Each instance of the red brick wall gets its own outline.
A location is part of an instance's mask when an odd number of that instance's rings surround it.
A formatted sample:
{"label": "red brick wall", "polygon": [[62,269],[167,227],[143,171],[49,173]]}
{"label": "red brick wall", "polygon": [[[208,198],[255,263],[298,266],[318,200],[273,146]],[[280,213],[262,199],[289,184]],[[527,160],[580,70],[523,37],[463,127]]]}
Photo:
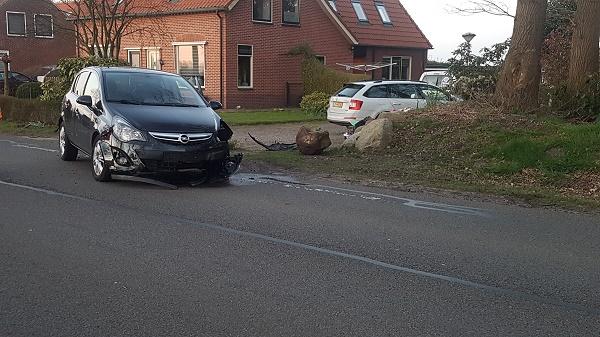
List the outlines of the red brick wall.
{"label": "red brick wall", "polygon": [[[229,109],[238,106],[245,108],[264,107],[277,107],[286,105],[286,82],[301,83],[301,57],[287,55],[290,49],[302,43],[308,43],[317,54],[326,56],[326,63],[335,69],[344,70],[335,63],[352,63],[352,57],[351,46],[321,8],[316,0],[299,0],[300,8],[300,26],[282,25],[282,0],[273,0],[272,24],[258,23],[252,22],[252,0],[241,0],[227,16],[227,51],[226,104]],[[237,84],[237,44],[253,45],[253,89],[238,89]]]}
{"label": "red brick wall", "polygon": [[145,67],[147,63],[147,47],[160,47],[160,56],[164,63],[162,70],[169,72],[176,73],[175,52],[174,42],[195,42],[206,41],[205,48],[206,65],[205,70],[205,95],[212,99],[220,100],[220,48],[219,19],[216,13],[201,13],[199,14],[173,15],[149,19],[140,19],[135,25],[145,25],[148,29],[143,33],[125,36],[122,40],[120,58],[127,60],[127,48],[142,48],[141,57],[141,66]]}
{"label": "red brick wall", "polygon": [[[10,0],[0,7],[0,50],[9,50],[12,62],[11,67],[12,70],[24,73],[30,76],[39,75],[41,67],[51,65],[56,65],[59,59],[75,55],[75,35],[64,28],[71,26],[66,21],[63,14],[48,0]],[[26,23],[27,37],[17,37],[7,36],[6,11],[22,12],[26,12]],[[34,14],[52,14],[54,22],[54,38],[43,38],[35,37],[34,28]]]}

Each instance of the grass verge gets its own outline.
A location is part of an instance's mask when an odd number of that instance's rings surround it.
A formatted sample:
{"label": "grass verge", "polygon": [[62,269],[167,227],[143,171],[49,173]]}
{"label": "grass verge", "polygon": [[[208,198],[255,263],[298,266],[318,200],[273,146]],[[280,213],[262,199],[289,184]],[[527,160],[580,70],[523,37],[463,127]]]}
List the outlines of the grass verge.
{"label": "grass verge", "polygon": [[249,125],[270,124],[316,121],[325,119],[321,117],[317,117],[306,114],[299,109],[286,109],[282,110],[262,111],[237,111],[227,112],[229,111],[219,112],[219,115],[231,126]]}
{"label": "grass verge", "polygon": [[33,137],[52,138],[56,136],[56,125],[48,125],[40,123],[21,123],[5,121],[0,121],[0,134],[4,134]]}
{"label": "grass verge", "polygon": [[249,154],[248,158],[267,162],[282,167],[370,182],[381,182],[493,194],[520,199],[535,205],[555,205],[570,208],[600,208],[600,124],[572,124],[556,119],[526,116],[473,113],[449,114],[437,111],[424,111],[402,116],[394,120],[395,135],[393,145],[384,152],[376,154],[364,154],[333,149],[320,156],[303,156],[296,152],[258,152]]}

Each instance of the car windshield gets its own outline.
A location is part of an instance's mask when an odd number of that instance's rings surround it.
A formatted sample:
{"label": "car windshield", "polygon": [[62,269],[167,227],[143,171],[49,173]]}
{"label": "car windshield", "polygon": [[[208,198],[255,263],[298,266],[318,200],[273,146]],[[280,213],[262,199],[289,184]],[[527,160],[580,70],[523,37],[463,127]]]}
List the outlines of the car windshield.
{"label": "car windshield", "polygon": [[186,80],[178,76],[163,74],[152,73],[124,72],[105,72],[104,79],[105,96],[107,101],[129,104],[169,106],[191,106],[193,107],[206,106],[206,102]]}
{"label": "car windshield", "polygon": [[428,75],[424,76],[423,81],[429,84],[437,86],[442,86],[448,84],[450,78],[446,75]]}
{"label": "car windshield", "polygon": [[364,87],[364,85],[354,84],[348,84],[343,87],[336,95],[336,96],[341,97],[352,97],[359,91]]}

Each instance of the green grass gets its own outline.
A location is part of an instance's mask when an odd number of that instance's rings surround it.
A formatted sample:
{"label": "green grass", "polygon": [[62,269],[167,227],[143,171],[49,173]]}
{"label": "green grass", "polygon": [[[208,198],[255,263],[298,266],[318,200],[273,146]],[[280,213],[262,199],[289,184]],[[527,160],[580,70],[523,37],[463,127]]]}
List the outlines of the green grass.
{"label": "green grass", "polygon": [[4,134],[24,136],[34,137],[51,138],[56,137],[56,132],[57,126],[53,125],[49,125],[38,123],[21,123],[5,121],[0,121],[0,134]]}
{"label": "green grass", "polygon": [[219,115],[231,126],[249,125],[272,124],[317,121],[324,120],[324,118],[307,115],[298,109],[286,109],[284,110],[258,111],[251,111],[219,112]]}
{"label": "green grass", "polygon": [[281,152],[257,152],[248,154],[247,159],[268,162],[276,166],[360,181],[372,182],[384,186],[395,185],[399,186],[414,185],[462,191],[486,193],[517,198],[536,205],[556,205],[568,207],[600,208],[600,194],[590,194],[591,184],[599,184],[593,177],[600,174],[600,124],[572,124],[557,120],[518,116],[503,118],[481,118],[465,121],[461,120],[437,119],[427,116],[408,118],[395,122],[395,137],[391,149],[379,154],[364,154],[333,149],[327,151],[321,156],[302,156],[297,151]]}

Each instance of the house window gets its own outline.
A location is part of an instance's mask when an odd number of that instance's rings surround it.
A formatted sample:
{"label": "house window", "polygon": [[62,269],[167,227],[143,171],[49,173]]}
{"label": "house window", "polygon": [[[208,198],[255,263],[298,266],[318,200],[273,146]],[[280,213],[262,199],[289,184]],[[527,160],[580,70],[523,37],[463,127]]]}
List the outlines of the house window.
{"label": "house window", "polygon": [[391,24],[391,21],[386,9],[383,3],[377,3],[376,1],[375,5],[382,21],[385,24]]}
{"label": "house window", "polygon": [[265,22],[272,22],[272,0],[253,0],[253,17],[252,17],[254,21]]}
{"label": "house window", "polygon": [[326,63],[326,57],[322,55],[315,55],[315,57],[321,64],[325,65]]}
{"label": "house window", "polygon": [[139,68],[141,65],[141,54],[140,50],[128,50],[128,60],[129,64],[133,67]]}
{"label": "house window", "polygon": [[26,36],[26,18],[25,13],[19,12],[6,12],[7,28],[7,35],[12,36]]}
{"label": "house window", "polygon": [[283,22],[286,23],[295,24],[299,24],[299,0],[282,0],[283,18]]}
{"label": "house window", "polygon": [[238,45],[238,88],[252,88],[253,84],[253,46],[245,45]]}
{"label": "house window", "polygon": [[336,1],[334,0],[329,0],[328,2],[332,9],[337,12]]}
{"label": "house window", "polygon": [[410,80],[411,76],[411,57],[406,57],[399,56],[397,57],[384,57],[383,62],[391,65],[383,68],[382,69],[382,78],[385,80]]}
{"label": "house window", "polygon": [[149,49],[147,52],[147,67],[148,69],[159,70],[161,69],[160,62],[160,50],[156,49]]}
{"label": "house window", "polygon": [[197,83],[201,87],[205,87],[205,54],[204,45],[176,45],[176,58],[177,72],[183,77],[191,83]]}
{"label": "house window", "polygon": [[38,37],[49,38],[53,38],[53,19],[52,15],[42,14],[35,14],[34,17],[35,36]]}
{"label": "house window", "polygon": [[358,1],[352,1],[352,5],[359,21],[363,22],[367,22],[369,21],[363,8],[360,2]]}

